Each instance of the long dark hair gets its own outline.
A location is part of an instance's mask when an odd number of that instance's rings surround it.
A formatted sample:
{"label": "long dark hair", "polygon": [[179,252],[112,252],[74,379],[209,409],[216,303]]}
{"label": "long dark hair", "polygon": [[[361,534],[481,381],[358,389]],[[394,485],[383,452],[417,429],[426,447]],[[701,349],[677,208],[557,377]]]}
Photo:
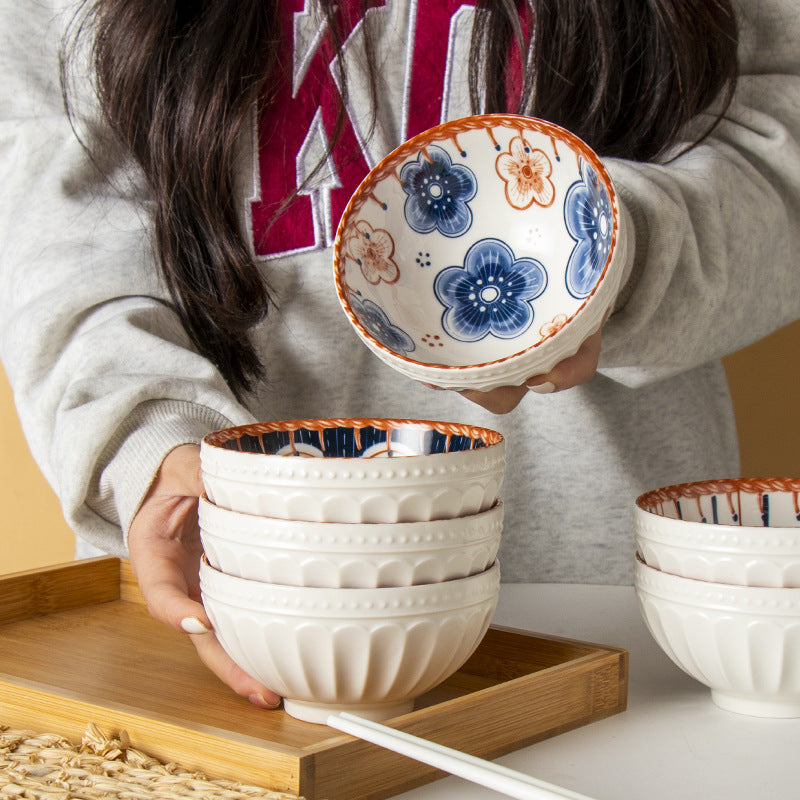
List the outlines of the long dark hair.
{"label": "long dark hair", "polygon": [[[241,398],[265,373],[250,336],[252,327],[266,316],[271,296],[242,232],[234,191],[236,144],[254,102],[269,103],[269,77],[285,50],[277,24],[276,3],[265,0],[90,0],[75,30],[93,34],[93,64],[100,105],[113,132],[141,166],[153,196],[154,245],[160,272],[184,327],[195,347],[219,368],[234,392]],[[516,111],[554,121],[576,133],[601,155],[644,160],[656,158],[673,146],[685,124],[721,96],[720,115],[729,101],[737,71],[737,25],[728,0],[477,0],[469,79],[473,111]],[[342,41],[335,0],[319,0],[335,49]],[[68,59],[62,59],[62,79],[68,99]],[[336,128],[341,129],[345,111],[343,100]]]}

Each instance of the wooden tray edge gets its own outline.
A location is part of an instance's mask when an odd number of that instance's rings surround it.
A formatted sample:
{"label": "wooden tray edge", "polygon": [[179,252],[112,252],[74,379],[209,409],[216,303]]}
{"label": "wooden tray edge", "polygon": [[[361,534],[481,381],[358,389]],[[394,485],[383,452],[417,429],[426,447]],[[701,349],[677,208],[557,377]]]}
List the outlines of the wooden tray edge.
{"label": "wooden tray edge", "polygon": [[[596,653],[519,678],[504,685],[492,687],[387,721],[390,726],[484,758],[491,759],[624,711],[627,692],[626,652]],[[328,742],[326,748],[316,753],[314,763],[315,782],[305,790],[310,798],[327,798],[331,800],[379,800],[441,778],[444,773],[347,736],[343,736],[340,742]],[[348,775],[355,780],[345,785],[337,765],[342,763],[359,765]],[[570,696],[559,706],[555,705],[566,685]],[[359,792],[353,793],[353,785],[359,785]],[[514,691],[509,691],[509,684],[514,684]]]}
{"label": "wooden tray edge", "polygon": [[[89,721],[107,727],[112,734],[121,729],[128,730],[133,745],[164,761],[175,761],[215,778],[238,779],[311,798],[378,800],[441,778],[443,773],[334,731],[331,737],[304,749],[287,747],[284,752],[266,747],[264,740],[252,743],[230,736],[229,731],[199,730],[124,708],[98,705],[75,698],[68,709],[58,708],[64,697],[48,691],[48,686],[22,686],[23,680],[0,674],[2,696],[0,722],[53,729],[78,743]],[[392,726],[489,759],[626,710],[629,654],[621,648],[502,626],[491,626],[507,633],[589,648],[586,655],[415,711],[389,722]],[[128,561],[106,557],[0,577],[0,624],[112,600],[143,603]],[[572,692],[579,688],[587,699],[585,706],[578,703],[556,721],[550,704],[566,680]],[[473,726],[477,710],[489,730],[480,730],[480,743],[462,732]],[[339,784],[342,763],[358,765],[349,772],[347,788]],[[158,749],[148,728],[171,743],[167,751]],[[269,756],[269,770],[257,766]],[[359,779],[366,788],[352,792]],[[39,600],[21,599],[25,594],[39,596]],[[50,593],[49,602],[41,602],[42,593]],[[10,616],[3,605],[12,599]],[[530,725],[530,718],[537,718],[541,724]],[[147,731],[143,738],[137,734],[137,728]],[[548,716],[541,718],[540,710],[545,707]],[[509,701],[509,683],[515,688]]]}
{"label": "wooden tray edge", "polygon": [[109,557],[81,560],[44,568],[14,573],[0,577],[0,625],[89,605],[112,601],[120,598],[120,582],[121,564],[120,559]]}

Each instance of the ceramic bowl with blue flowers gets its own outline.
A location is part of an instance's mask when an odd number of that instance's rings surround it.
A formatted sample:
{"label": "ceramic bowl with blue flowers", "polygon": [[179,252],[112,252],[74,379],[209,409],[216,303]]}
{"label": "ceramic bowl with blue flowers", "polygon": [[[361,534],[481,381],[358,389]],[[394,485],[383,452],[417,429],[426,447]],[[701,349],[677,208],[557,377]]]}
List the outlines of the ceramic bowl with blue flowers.
{"label": "ceramic bowl with blue flowers", "polygon": [[335,241],[334,272],[339,299],[358,336],[385,362],[412,378],[446,388],[487,390],[503,385],[520,385],[530,376],[548,372],[557,362],[574,353],[583,341],[600,326],[617,293],[624,254],[616,192],[597,154],[573,134],[549,122],[524,116],[488,114],[447,122],[406,141],[376,166],[356,190],[342,216]]}

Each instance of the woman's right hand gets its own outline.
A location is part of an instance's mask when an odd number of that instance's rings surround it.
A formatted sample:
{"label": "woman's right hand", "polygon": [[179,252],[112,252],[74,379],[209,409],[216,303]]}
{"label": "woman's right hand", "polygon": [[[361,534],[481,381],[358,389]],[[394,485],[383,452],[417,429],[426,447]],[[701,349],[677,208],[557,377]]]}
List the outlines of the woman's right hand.
{"label": "woman's right hand", "polygon": [[203,663],[236,693],[249,699],[253,704],[263,708],[276,708],[281,703],[281,697],[257,681],[232,661],[217,639],[201,602],[198,575],[202,547],[197,516],[198,500],[203,491],[200,469],[199,446],[183,445],[174,449],[165,457],[151,486],[131,525],[128,538],[130,563],[149,612],[155,619],[189,635]]}
{"label": "woman's right hand", "polygon": [[549,373],[530,377],[520,386],[504,386],[485,392],[474,390],[462,390],[460,395],[496,414],[503,414],[511,412],[529,391],[546,394],[565,390],[588,382],[593,378],[597,370],[602,338],[602,327],[586,339],[575,354],[566,358],[554,366]]}

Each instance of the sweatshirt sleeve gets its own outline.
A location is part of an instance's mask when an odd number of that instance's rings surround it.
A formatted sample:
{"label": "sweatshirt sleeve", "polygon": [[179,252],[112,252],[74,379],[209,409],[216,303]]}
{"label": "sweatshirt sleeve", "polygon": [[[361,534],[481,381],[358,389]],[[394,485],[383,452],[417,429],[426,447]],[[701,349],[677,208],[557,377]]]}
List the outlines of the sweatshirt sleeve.
{"label": "sweatshirt sleeve", "polygon": [[[192,349],[158,281],[142,215],[143,190],[136,174],[104,148],[103,175],[78,141],[62,108],[57,55],[64,28],[74,12],[45,2],[23,3],[1,0],[0,29],[11,32],[0,51],[0,234],[0,354],[12,387],[23,430],[36,461],[61,500],[66,520],[79,535],[109,553],[125,555],[125,532],[163,457],[178,444],[197,441],[210,430],[252,419],[236,401],[218,372]],[[90,140],[99,128],[89,115],[78,119],[84,140]]]}
{"label": "sweatshirt sleeve", "polygon": [[[600,372],[631,387],[653,381],[719,358],[749,344],[800,317],[800,51],[800,13],[792,3],[769,1],[742,5],[739,11],[741,75],[731,106],[710,137],[696,147],[660,165],[609,159],[606,163],[631,224],[628,237],[628,276],[614,313],[605,327]],[[701,129],[708,118],[697,121]]]}

